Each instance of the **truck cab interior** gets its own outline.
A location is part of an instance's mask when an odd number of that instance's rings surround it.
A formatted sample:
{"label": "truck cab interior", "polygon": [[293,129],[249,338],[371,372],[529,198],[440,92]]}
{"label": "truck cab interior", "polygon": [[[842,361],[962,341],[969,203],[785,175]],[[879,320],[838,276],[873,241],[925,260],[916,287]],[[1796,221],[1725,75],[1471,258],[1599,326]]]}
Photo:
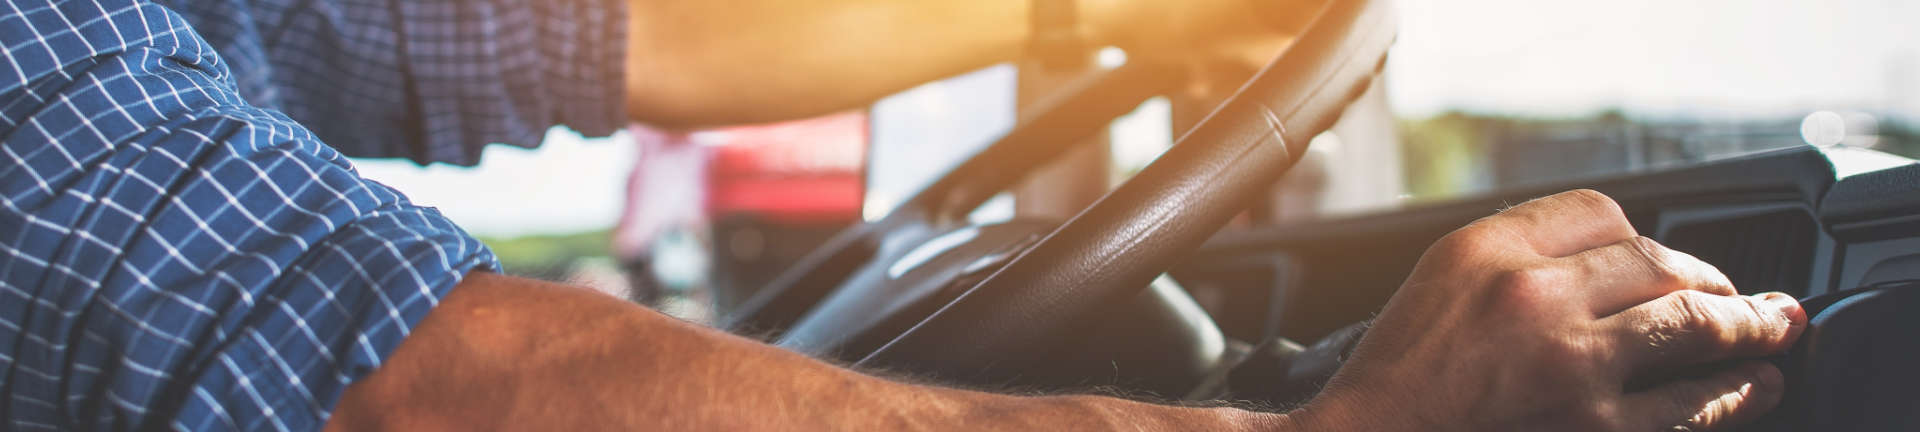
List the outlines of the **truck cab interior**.
{"label": "truck cab interior", "polygon": [[1568,189],[1591,188],[1617,199],[1639,232],[1718,267],[1744,292],[1783,291],[1802,299],[1813,324],[1790,354],[1774,359],[1790,379],[1789,399],[1753,430],[1907,430],[1920,428],[1920,398],[1902,389],[1920,385],[1920,313],[1920,176],[1920,165],[1896,155],[1815,139],[1835,121],[1830,113],[1808,116],[1793,140],[1826,145],[1789,145],[1601,175],[1541,182],[1358,215],[1245,224],[1249,208],[1287,206],[1266,197],[1308,153],[1310,144],[1377,83],[1398,31],[1392,1],[1334,0],[1292,46],[1140,172],[1067,218],[1021,217],[981,224],[967,216],[1150,98],[1168,93],[1183,72],[1142,62],[1101,69],[1067,81],[1025,110],[1008,132],[881,216],[840,232],[723,315],[721,325],[801,352],[869,367],[919,374],[959,385],[1063,390],[1103,387],[1176,400],[1239,399],[1284,406],[1305,401],[1330,377],[1429,244],[1455,228],[1514,204]]}

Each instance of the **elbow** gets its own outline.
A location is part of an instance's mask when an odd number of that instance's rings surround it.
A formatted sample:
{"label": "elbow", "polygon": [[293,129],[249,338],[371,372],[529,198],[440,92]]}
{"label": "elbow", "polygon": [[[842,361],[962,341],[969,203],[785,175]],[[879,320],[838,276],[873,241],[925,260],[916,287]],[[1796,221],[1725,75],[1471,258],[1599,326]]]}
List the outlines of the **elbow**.
{"label": "elbow", "polygon": [[629,5],[631,12],[625,64],[624,105],[629,120],[668,130],[688,130],[743,122],[740,113],[750,112],[753,101],[743,97],[741,80],[726,64],[726,58],[720,52],[725,44],[706,37],[696,37],[717,30],[699,27],[700,20],[672,19],[697,13],[676,2],[634,2]]}
{"label": "elbow", "polygon": [[[681,130],[806,118],[859,104],[833,84],[822,82],[820,69],[798,54],[767,51],[761,42],[742,41],[737,29],[701,27],[698,20],[675,20],[670,18],[687,12],[669,10],[652,17],[635,17],[630,29],[625,64],[624,100],[629,120],[664,129]],[[671,5],[655,5],[651,8],[675,8]],[[684,2],[637,2],[675,4]]]}
{"label": "elbow", "polygon": [[642,72],[638,75],[629,73],[625,106],[630,120],[665,130],[692,130],[733,125],[764,123],[806,118],[830,113],[845,104],[834,101],[829,97],[782,90],[777,86],[755,85],[752,79],[721,73],[703,74],[699,73],[655,74]]}
{"label": "elbow", "polygon": [[691,83],[661,75],[636,77],[631,73],[626,87],[625,106],[628,117],[633,121],[664,130],[691,130],[719,126],[741,122],[728,107],[729,96],[720,91],[701,84]]}

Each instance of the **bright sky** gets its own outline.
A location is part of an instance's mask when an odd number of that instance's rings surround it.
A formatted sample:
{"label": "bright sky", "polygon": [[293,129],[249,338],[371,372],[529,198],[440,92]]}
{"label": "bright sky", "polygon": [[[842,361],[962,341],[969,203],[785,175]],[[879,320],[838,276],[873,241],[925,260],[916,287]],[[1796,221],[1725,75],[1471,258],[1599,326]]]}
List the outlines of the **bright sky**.
{"label": "bright sky", "polygon": [[[1391,61],[1388,80],[1391,101],[1403,115],[1422,116],[1453,108],[1541,115],[1580,115],[1618,106],[1640,115],[1678,115],[1708,117],[1779,116],[1794,118],[1814,110],[1869,110],[1920,121],[1920,12],[1920,3],[1912,0],[1616,0],[1591,2],[1523,0],[1401,0],[1402,31]],[[480,168],[418,167],[399,161],[357,161],[364,174],[400,189],[421,203],[440,207],[448,216],[476,234],[505,236],[608,228],[616,221],[634,148],[618,138],[586,140],[568,132],[555,132],[538,151],[492,146]]]}
{"label": "bright sky", "polygon": [[1913,118],[1920,110],[1920,3],[1910,0],[1625,0],[1587,1],[1489,0],[1402,0],[1402,34],[1391,56],[1390,86],[1392,102],[1403,114],[1423,115],[1454,106],[1493,111],[1576,115],[1613,107],[1651,114],[1803,115],[1812,108],[1901,110]]}
{"label": "bright sky", "polygon": [[482,162],[476,169],[437,164],[424,169],[410,162],[394,160],[355,160],[355,164],[363,175],[400,190],[416,203],[439,208],[445,215],[473,234],[508,237],[527,234],[565,233],[608,228],[616,222],[623,203],[627,171],[638,150],[625,140],[625,132],[606,138],[586,139],[561,127],[550,130],[544,144],[535,151],[502,145],[490,146],[484,153]]}

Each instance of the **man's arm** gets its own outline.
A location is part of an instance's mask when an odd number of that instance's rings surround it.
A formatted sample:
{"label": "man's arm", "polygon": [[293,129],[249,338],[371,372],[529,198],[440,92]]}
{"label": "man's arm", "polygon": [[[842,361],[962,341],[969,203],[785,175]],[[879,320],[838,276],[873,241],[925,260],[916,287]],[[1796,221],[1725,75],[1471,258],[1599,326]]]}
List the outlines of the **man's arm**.
{"label": "man's arm", "polygon": [[[1032,0],[781,0],[697,1],[631,0],[626,77],[629,114],[637,120],[671,128],[792,119],[854,107],[918,84],[1016,58],[1026,45],[1029,31],[1028,13]],[[1083,34],[1094,44],[1127,46],[1137,56],[1165,55],[1226,57],[1263,64],[1279,44],[1253,42],[1282,40],[1290,22],[1310,19],[1323,0],[1076,0]],[[1295,11],[1287,17],[1260,16],[1263,10]],[[1255,10],[1256,1],[1275,4]]]}
{"label": "man's arm", "polygon": [[1796,302],[1783,295],[1739,296],[1712,266],[1637,236],[1616,204],[1596,192],[1578,191],[1536,200],[1465,227],[1435,243],[1327,391],[1301,409],[1284,415],[1215,408],[1178,408],[1090,396],[1018,397],[891,382],[670,318],[591,291],[481,273],[472,274],[430,314],[373,374],[349,387],[329,423],[334,430],[425,429],[896,430],[900,429],[1375,430],[1595,430],[1718,429],[1752,420],[1778,403],[1784,384],[1778,370],[1760,361],[1716,368],[1712,376],[1672,376],[1671,370],[1777,353],[1789,347],[1807,321]]}
{"label": "man's arm", "polygon": [[695,325],[590,290],[475,272],[415,328],[386,364],[348,390],[329,423],[329,430],[909,430],[940,429],[1045,430],[1093,429],[1192,430],[1280,430],[1294,425],[1289,416],[1221,408],[1178,408],[1093,396],[1023,397],[900,383],[860,374],[794,353]]}

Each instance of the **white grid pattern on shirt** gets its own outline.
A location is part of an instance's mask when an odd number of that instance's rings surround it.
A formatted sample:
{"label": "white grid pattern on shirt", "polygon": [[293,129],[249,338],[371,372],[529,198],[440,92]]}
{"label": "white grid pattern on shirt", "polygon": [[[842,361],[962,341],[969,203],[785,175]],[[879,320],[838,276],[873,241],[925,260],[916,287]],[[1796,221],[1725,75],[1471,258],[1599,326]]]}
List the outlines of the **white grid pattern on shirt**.
{"label": "white grid pattern on shirt", "polygon": [[258,0],[158,0],[180,11],[232,66],[240,94],[257,105],[282,110],[343,153],[358,157],[405,157],[421,163],[442,162],[465,165],[478,163],[482,148],[491,142],[533,148],[551,125],[565,124],[588,135],[605,135],[626,124],[623,100],[626,17],[623,0]]}
{"label": "white grid pattern on shirt", "polygon": [[316,429],[348,383],[372,370],[466,271],[495,265],[484,247],[432,210],[413,205],[392,189],[358,177],[340,155],[290,118],[245,102],[219,56],[172,10],[135,0],[86,2],[13,1],[0,10],[0,45],[6,46],[6,65],[0,67],[0,395],[0,423],[11,429]]}

